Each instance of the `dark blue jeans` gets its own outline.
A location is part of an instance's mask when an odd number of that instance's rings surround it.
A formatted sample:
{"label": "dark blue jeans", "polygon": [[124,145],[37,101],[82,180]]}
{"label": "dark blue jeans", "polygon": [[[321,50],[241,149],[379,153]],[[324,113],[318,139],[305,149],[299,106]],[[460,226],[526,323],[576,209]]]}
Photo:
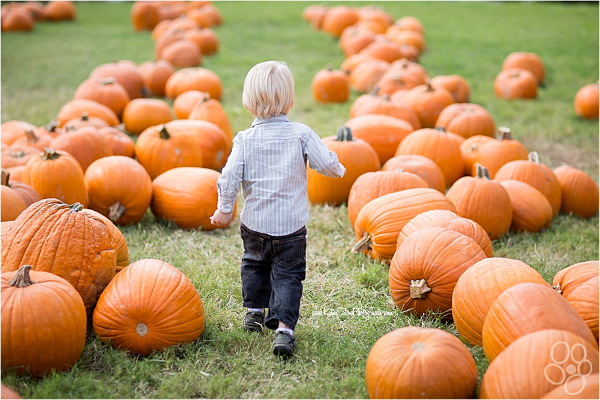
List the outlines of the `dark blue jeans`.
{"label": "dark blue jeans", "polygon": [[244,247],[244,252],[241,264],[241,278],[242,284],[243,306],[250,308],[269,308],[264,325],[271,329],[276,329],[280,321],[294,330],[299,317],[299,310],[306,270],[306,231],[305,227],[289,235],[283,236],[272,236],[250,230],[245,225],[241,224],[241,235]]}

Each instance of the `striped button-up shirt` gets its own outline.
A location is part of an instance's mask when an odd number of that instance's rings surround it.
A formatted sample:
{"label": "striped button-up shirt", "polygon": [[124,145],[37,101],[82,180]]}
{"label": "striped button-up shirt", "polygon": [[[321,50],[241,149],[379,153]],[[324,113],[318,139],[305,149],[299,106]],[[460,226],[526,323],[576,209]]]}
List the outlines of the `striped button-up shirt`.
{"label": "striped button-up shirt", "polygon": [[283,236],[297,231],[308,223],[306,159],[311,168],[328,177],[342,177],[346,171],[334,152],[329,151],[318,135],[307,126],[300,123],[292,122],[284,115],[267,119],[256,118],[250,128],[237,134],[233,141],[232,151],[217,183],[218,193],[218,209],[224,213],[232,212],[241,182],[245,205],[241,215],[241,222],[252,230],[274,236]]}

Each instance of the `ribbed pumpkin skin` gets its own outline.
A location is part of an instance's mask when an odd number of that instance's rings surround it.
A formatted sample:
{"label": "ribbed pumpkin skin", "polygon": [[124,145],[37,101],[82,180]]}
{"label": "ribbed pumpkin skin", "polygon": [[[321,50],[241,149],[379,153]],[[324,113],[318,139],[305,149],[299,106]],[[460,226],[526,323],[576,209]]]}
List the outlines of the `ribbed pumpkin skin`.
{"label": "ribbed pumpkin skin", "polygon": [[596,215],[599,207],[599,190],[598,185],[589,175],[582,171],[567,165],[563,165],[555,169],[554,173],[560,183],[561,191],[561,211],[574,214],[586,218]]}
{"label": "ribbed pumpkin skin", "polygon": [[[83,207],[78,208],[76,204],[69,206],[56,199],[44,199],[27,208],[15,221],[3,243],[1,256],[2,262],[2,273],[16,270],[21,266],[27,264],[32,265],[36,271],[51,272],[65,279],[74,286],[83,299],[88,314],[90,315],[100,294],[115,274],[116,252],[112,246],[113,240],[110,230],[102,221],[80,211]],[[46,238],[40,243],[39,237]]]}
{"label": "ribbed pumpkin skin", "polygon": [[341,178],[331,178],[322,175],[310,167],[310,162],[307,168],[307,185],[308,197],[311,203],[316,204],[329,204],[333,206],[338,206],[348,201],[351,190],[356,180],[364,174],[380,170],[381,165],[377,154],[373,148],[365,141],[360,139],[354,139],[350,141],[342,140],[337,140],[337,136],[330,136],[322,139],[323,142],[329,150],[335,152],[339,161],[346,169],[346,174]]}
{"label": "ribbed pumpkin skin", "polygon": [[[501,167],[509,162],[517,160],[528,160],[528,155],[527,151],[522,143],[508,136],[508,138],[504,138],[480,141],[477,151],[471,154],[469,161],[473,167],[471,171],[469,171],[468,175],[476,176],[475,164],[479,163],[486,167],[491,178],[495,178],[495,175]],[[467,159],[465,157],[465,165]]]}
{"label": "ribbed pumpkin skin", "polygon": [[527,70],[520,68],[513,68],[504,70],[497,75],[494,82],[494,90],[496,97],[507,100],[522,99],[535,99],[537,96],[537,81],[534,75]]}
{"label": "ribbed pumpkin skin", "polygon": [[[84,179],[89,199],[89,207],[107,217],[114,223],[120,225],[134,224],[141,220],[149,206],[152,198],[152,181],[143,166],[131,158],[123,156],[112,156],[100,159],[91,164],[85,174]],[[117,203],[125,209],[111,212],[110,207],[114,207]]]}
{"label": "ribbed pumpkin skin", "polygon": [[218,75],[210,70],[200,67],[194,67],[190,68],[183,68],[175,72],[167,81],[165,88],[165,92],[168,98],[173,99],[185,92],[191,90],[197,90],[203,92],[208,92],[212,99],[220,100],[223,90],[222,83]]}
{"label": "ribbed pumpkin skin", "polygon": [[428,128],[424,128],[413,132],[404,139],[397,148],[394,156],[407,155],[421,155],[431,159],[439,166],[443,173],[446,185],[451,185],[463,176],[463,172],[464,168],[459,143],[451,137],[452,133]]}
{"label": "ribbed pumpkin skin", "polygon": [[102,220],[110,230],[113,238],[113,247],[116,252],[116,272],[118,272],[125,267],[129,265],[129,256],[128,249],[125,237],[116,225],[109,219],[104,216],[98,212],[91,209],[85,209],[80,212],[88,214]]}
{"label": "ribbed pumpkin skin", "polygon": [[198,102],[188,115],[188,119],[195,120],[201,120],[213,123],[223,130],[228,136],[230,140],[233,140],[233,133],[229,119],[223,107],[219,101],[206,97],[200,102]]}
{"label": "ribbed pumpkin skin", "polygon": [[430,188],[437,190],[443,194],[446,192],[446,185],[444,176],[442,171],[434,161],[422,155],[401,155],[390,158],[382,167],[382,171],[392,171],[400,168],[407,172],[413,173],[417,175],[427,182]]}
{"label": "ribbed pumpkin skin", "polygon": [[578,335],[598,348],[595,338],[587,325],[568,302],[547,285],[534,283],[520,283],[503,291],[491,305],[483,325],[482,334],[482,341],[485,354],[488,360],[492,361],[507,347],[517,339],[529,333],[546,329],[559,329],[568,331]]}
{"label": "ribbed pumpkin skin", "polygon": [[167,129],[167,134],[161,133],[164,127],[163,125],[147,128],[139,137],[135,146],[135,153],[139,162],[148,172],[152,180],[164,172],[174,168],[183,167],[201,167],[203,164],[202,149],[198,146],[195,138],[186,131]]}
{"label": "ribbed pumpkin skin", "polygon": [[199,338],[204,329],[205,318],[202,300],[190,280],[178,269],[160,260],[146,259],[132,263],[117,275],[101,295],[93,315],[93,324],[96,335],[103,341],[111,340],[111,345],[115,348],[146,356],[150,355],[153,350],[160,350],[176,344],[192,342]]}
{"label": "ribbed pumpkin skin", "polygon": [[[6,184],[15,192],[16,192],[23,201],[26,207],[27,207],[36,202],[41,200],[41,196],[30,186],[21,182],[11,182],[8,184],[9,177],[7,175],[6,180]],[[7,174],[10,175],[10,172]]]}
{"label": "ribbed pumpkin skin", "polygon": [[481,334],[485,318],[491,306],[498,295],[508,288],[517,284],[526,282],[547,284],[541,275],[535,270],[523,262],[518,260],[503,258],[493,257],[479,261],[470,268],[459,278],[453,293],[452,304],[452,315],[459,334],[471,344],[481,346],[482,342]]}
{"label": "ribbed pumpkin skin", "polygon": [[537,153],[535,156],[531,155],[529,160],[517,160],[506,163],[495,173],[494,180],[501,182],[507,180],[517,180],[528,184],[540,191],[548,200],[552,208],[553,216],[558,215],[561,205],[562,196],[560,182],[552,170],[537,159]]}
{"label": "ribbed pumpkin skin", "polygon": [[366,93],[372,90],[390,67],[390,63],[384,60],[377,59],[367,55],[369,57],[355,66],[350,73],[350,86],[359,93]]}
{"label": "ribbed pumpkin skin", "polygon": [[211,224],[210,218],[216,210],[218,197],[216,182],[221,174],[214,170],[203,168],[175,168],[162,174],[153,181],[153,196],[151,208],[154,215],[174,222],[179,226],[186,229],[214,230],[218,227]]}
{"label": "ribbed pumpkin skin", "polygon": [[334,70],[330,68],[318,71],[312,80],[311,87],[313,98],[315,100],[322,103],[336,103],[347,102],[350,92],[349,75],[340,70]]}
{"label": "ribbed pumpkin skin", "polygon": [[398,170],[399,171],[381,171],[369,172],[362,175],[352,185],[348,199],[348,214],[352,227],[361,208],[370,201],[383,195],[413,188],[428,188],[429,186],[423,179],[416,175],[411,173]]}
{"label": "ribbed pumpkin skin", "polygon": [[[452,293],[459,278],[467,269],[477,262],[487,257],[477,242],[470,238],[455,231],[448,229],[434,227],[420,230],[412,234],[399,246],[394,255],[390,266],[389,279],[390,295],[399,309],[409,311],[416,316],[420,316],[430,311],[446,313],[452,306]],[[422,280],[432,290],[420,296],[413,293],[413,282]]]}
{"label": "ribbed pumpkin skin", "polygon": [[119,60],[121,61],[103,64],[98,66],[92,70],[89,76],[91,78],[106,78],[113,77],[119,84],[125,88],[128,93],[131,100],[138,98],[143,97],[143,80],[134,62],[123,60]]}
{"label": "ribbed pumpkin skin", "polygon": [[538,84],[539,83],[543,83],[545,76],[545,68],[542,60],[537,54],[528,52],[515,52],[510,54],[509,54],[503,62],[501,69],[502,71],[513,68],[520,68],[528,71],[533,74]]}
{"label": "ribbed pumpkin skin", "polygon": [[116,114],[108,107],[95,101],[86,99],[74,99],[63,106],[59,111],[57,119],[61,127],[67,122],[75,118],[80,118],[82,113],[87,112],[90,117],[98,117],[104,120],[111,126],[117,126],[120,122]]}
{"label": "ribbed pumpkin skin", "polygon": [[559,386],[545,394],[541,399],[572,399],[575,393],[579,399],[594,399],[599,396],[600,388],[600,375],[596,373],[584,378],[577,376],[560,386]]}
{"label": "ribbed pumpkin skin", "polygon": [[397,329],[384,335],[373,345],[367,359],[365,381],[370,399],[401,398],[473,398],[477,384],[477,370],[473,358],[465,346],[455,337],[449,333],[439,329],[414,327],[411,326]]}
{"label": "ribbed pumpkin skin", "polygon": [[104,137],[112,151],[113,155],[118,156],[126,156],[132,158],[134,157],[134,153],[135,145],[133,140],[127,134],[120,130],[116,128],[112,127],[106,127],[98,130],[99,133]]}
{"label": "ribbed pumpkin skin", "polygon": [[169,105],[164,100],[156,99],[135,99],[126,104],[124,109],[122,119],[126,130],[133,135],[138,135],[148,128],[171,121],[173,119]]}
{"label": "ribbed pumpkin skin", "polygon": [[14,221],[27,207],[24,202],[20,195],[9,187],[4,185],[0,185],[1,195],[1,222],[10,221]]}
{"label": "ribbed pumpkin skin", "polygon": [[434,209],[442,209],[456,211],[451,202],[442,193],[430,188],[416,188],[388,194],[371,201],[364,206],[358,214],[354,226],[357,242],[369,235],[371,244],[370,256],[374,259],[381,260],[391,260],[396,250],[397,237],[404,225],[414,217],[422,212]]}
{"label": "ribbed pumpkin skin", "polygon": [[448,106],[442,110],[435,124],[436,127],[443,127],[446,131],[455,133],[466,138],[478,135],[494,137],[496,129],[495,122],[487,110],[480,105],[468,103],[456,103]]}
{"label": "ribbed pumpkin skin", "polygon": [[507,190],[511,201],[513,209],[511,228],[512,230],[518,232],[538,232],[549,227],[553,216],[552,207],[547,199],[539,190],[528,184],[518,180],[504,180],[499,183]]}
{"label": "ribbed pumpkin skin", "polygon": [[461,217],[457,214],[448,210],[430,210],[416,216],[405,225],[398,236],[397,247],[409,236],[418,230],[427,228],[436,227],[454,230],[475,240],[483,250],[487,257],[493,257],[493,251],[492,244],[485,230],[477,223],[469,219]]}
{"label": "ribbed pumpkin skin", "polygon": [[[551,329],[553,330],[541,330],[521,337],[515,341],[490,364],[484,375],[479,388],[479,399],[537,399],[556,387],[554,383],[578,374],[580,372],[569,372],[568,365],[574,365],[570,360],[570,351],[574,351],[573,355],[575,360],[581,360],[581,373],[585,375],[589,372],[598,373],[599,369],[599,353],[596,347],[581,337],[568,331]],[[547,366],[551,364],[558,364],[554,361],[568,360],[557,368]]]}
{"label": "ribbed pumpkin skin", "polygon": [[1,361],[3,370],[13,370],[23,374],[27,369],[35,376],[48,374],[52,371],[68,371],[79,358],[85,345],[87,322],[85,306],[79,294],[68,281],[51,273],[33,270],[29,272],[31,281],[36,282],[25,287],[11,287],[10,281],[18,272],[2,272],[1,280],[2,344]]}
{"label": "ribbed pumpkin skin", "polygon": [[91,163],[101,158],[111,156],[112,151],[103,135],[100,134],[96,128],[90,126],[83,127],[59,136],[51,141],[49,148],[66,152],[73,156],[79,163],[84,173]]}
{"label": "ribbed pumpkin skin", "polygon": [[76,90],[73,99],[86,99],[95,101],[110,108],[119,117],[127,103],[131,100],[127,90],[113,79],[107,78],[90,78],[81,83]]}
{"label": "ribbed pumpkin skin", "polygon": [[1,152],[1,168],[10,168],[18,166],[24,166],[30,158],[41,152],[39,149],[31,147],[27,147],[18,149],[9,148]]}
{"label": "ribbed pumpkin skin", "polygon": [[562,269],[554,276],[552,284],[555,289],[564,296],[569,296],[571,292],[591,278],[597,278],[600,274],[600,261],[585,261],[587,262],[582,262],[571,265]]}
{"label": "ribbed pumpkin skin", "polygon": [[599,315],[600,311],[599,302],[599,280],[597,276],[590,279],[576,288],[567,296],[564,297],[583,319],[589,327],[597,342],[599,341]]}
{"label": "ribbed pumpkin skin", "polygon": [[598,83],[586,85],[579,89],[574,99],[574,106],[575,112],[578,116],[589,119],[599,119],[599,95],[600,91]]}
{"label": "ribbed pumpkin skin", "polygon": [[49,198],[55,198],[69,204],[78,202],[86,207],[88,203],[87,193],[85,187],[83,171],[78,161],[69,154],[62,151],[56,151],[52,157],[49,153],[43,153],[38,156],[32,157],[25,166],[22,177],[22,182],[31,186],[39,193],[42,199]]}
{"label": "ribbed pumpkin skin", "polygon": [[488,234],[491,240],[497,239],[507,233],[511,226],[513,209],[509,194],[499,183],[486,178],[470,177],[463,177],[454,183],[447,193],[447,197],[454,205],[458,214],[463,217],[468,218],[476,222],[483,227]]}
{"label": "ribbed pumpkin skin", "polygon": [[450,92],[443,88],[434,89],[429,84],[414,87],[402,98],[402,102],[412,108],[418,114],[422,128],[433,128],[442,110],[455,102]]}
{"label": "ribbed pumpkin skin", "polygon": [[24,137],[27,129],[34,131],[37,127],[27,122],[14,120],[10,120],[0,125],[1,137],[1,142],[8,145],[12,144],[16,140],[21,137]]}
{"label": "ribbed pumpkin skin", "polygon": [[395,150],[407,135],[413,131],[412,125],[406,121],[385,115],[370,114],[358,116],[349,120],[344,124],[352,130],[353,137],[363,140],[370,144],[375,150],[382,164],[394,156]]}

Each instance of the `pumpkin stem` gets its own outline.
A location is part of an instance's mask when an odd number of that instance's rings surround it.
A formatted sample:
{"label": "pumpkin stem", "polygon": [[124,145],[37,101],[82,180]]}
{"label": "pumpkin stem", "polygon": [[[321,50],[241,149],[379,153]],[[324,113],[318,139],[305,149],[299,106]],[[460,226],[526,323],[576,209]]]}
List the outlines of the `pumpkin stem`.
{"label": "pumpkin stem", "polygon": [[533,151],[528,154],[528,159],[530,162],[534,162],[535,164],[539,164],[539,156],[537,152]]}
{"label": "pumpkin stem", "polygon": [[326,70],[328,71],[332,71],[333,69],[332,63],[331,65],[330,63],[326,65]]}
{"label": "pumpkin stem", "polygon": [[171,136],[167,130],[165,125],[161,125],[160,127],[159,125],[159,130],[160,138],[166,140],[170,139]]}
{"label": "pumpkin stem", "polygon": [[6,169],[2,168],[1,173],[0,183],[2,186],[6,186],[10,187],[9,181],[10,175],[10,171]]}
{"label": "pumpkin stem", "polygon": [[498,129],[499,135],[499,139],[502,140],[512,140],[511,131],[511,129],[506,127],[499,127]]}
{"label": "pumpkin stem", "polygon": [[87,122],[88,120],[89,122],[89,116],[88,112],[82,112],[81,117],[81,121]]}
{"label": "pumpkin stem", "polygon": [[80,203],[77,202],[70,205],[69,204],[69,209],[70,207],[71,211],[78,212],[84,209],[84,206]]}
{"label": "pumpkin stem", "polygon": [[109,219],[113,222],[115,222],[121,218],[126,211],[126,209],[120,202],[116,202],[108,208],[109,212]]}
{"label": "pumpkin stem", "polygon": [[373,96],[378,96],[378,93],[380,89],[380,87],[379,85],[375,85],[371,90],[370,94]]}
{"label": "pumpkin stem", "polygon": [[107,85],[114,84],[116,81],[114,77],[108,77],[104,79],[100,82],[104,85]]}
{"label": "pumpkin stem", "polygon": [[54,160],[58,159],[61,155],[53,149],[49,148],[44,148],[42,156],[43,161],[44,160]]}
{"label": "pumpkin stem", "polygon": [[436,90],[432,87],[432,86],[430,81],[428,79],[426,83],[427,87],[426,92],[431,92]]}
{"label": "pumpkin stem", "polygon": [[555,286],[552,286],[553,288],[557,293],[562,295],[562,292],[560,283]]}
{"label": "pumpkin stem", "polygon": [[120,125],[115,126],[115,128],[123,133],[126,133],[125,124],[123,123],[118,124]]}
{"label": "pumpkin stem", "polygon": [[54,132],[57,130],[55,129],[59,127],[59,122],[56,120],[52,120],[43,128],[47,131],[50,132]]}
{"label": "pumpkin stem", "polygon": [[25,132],[28,144],[29,143],[35,144],[40,138],[37,136],[35,134],[32,129],[26,129]]}
{"label": "pumpkin stem", "polygon": [[386,93],[385,95],[384,93],[381,97],[382,100],[385,101],[390,101],[390,95]]}
{"label": "pumpkin stem", "polygon": [[425,279],[421,279],[419,280],[411,280],[410,289],[410,297],[414,299],[426,299],[426,293],[433,291],[430,287],[428,287]]}
{"label": "pumpkin stem", "polygon": [[9,154],[11,157],[20,158],[25,156],[25,154],[24,150],[20,149],[18,150],[11,150],[9,153]]}
{"label": "pumpkin stem", "polygon": [[404,172],[404,169],[402,168],[397,168],[393,171],[396,172]]}
{"label": "pumpkin stem", "polygon": [[475,166],[476,168],[476,177],[478,178],[482,178],[486,179],[491,180],[488,169],[484,166],[478,163],[477,162]]}
{"label": "pumpkin stem", "polygon": [[356,254],[361,252],[371,247],[371,239],[368,233],[369,232],[365,232],[363,238],[357,242],[351,250],[351,252]]}
{"label": "pumpkin stem", "polygon": [[29,271],[32,269],[32,265],[22,265],[18,270],[16,274],[9,282],[11,287],[23,288],[39,282],[32,281],[30,277]]}
{"label": "pumpkin stem", "polygon": [[443,126],[438,126],[434,128],[436,130],[441,132],[446,133],[445,127]]}
{"label": "pumpkin stem", "polygon": [[344,125],[337,129],[337,134],[336,141],[353,141],[351,130],[350,128]]}

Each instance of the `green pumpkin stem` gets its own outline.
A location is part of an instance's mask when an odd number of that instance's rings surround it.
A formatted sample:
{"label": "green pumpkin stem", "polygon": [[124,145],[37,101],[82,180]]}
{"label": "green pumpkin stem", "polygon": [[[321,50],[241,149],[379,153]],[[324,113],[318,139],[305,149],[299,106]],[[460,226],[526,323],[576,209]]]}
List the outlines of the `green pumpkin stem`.
{"label": "green pumpkin stem", "polygon": [[476,163],[476,178],[479,178],[491,180],[488,169],[484,166],[478,163]]}
{"label": "green pumpkin stem", "polygon": [[43,161],[44,160],[54,160],[58,159],[61,155],[53,149],[49,148],[44,148],[42,156]]}
{"label": "green pumpkin stem", "polygon": [[499,136],[499,140],[512,140],[511,131],[511,129],[506,127],[500,127],[499,129],[498,127]]}
{"label": "green pumpkin stem", "polygon": [[109,219],[114,223],[120,219],[126,211],[126,209],[120,202],[116,202],[108,208],[109,212]]}
{"label": "green pumpkin stem", "polygon": [[337,134],[336,141],[353,141],[352,133],[350,128],[344,125],[337,129]]}
{"label": "green pumpkin stem", "polygon": [[160,127],[159,125],[159,134],[162,139],[166,140],[170,139],[171,136],[167,130],[165,125],[161,125]]}
{"label": "green pumpkin stem", "polygon": [[356,243],[351,250],[351,252],[356,254],[360,253],[365,250],[370,248],[371,246],[371,239],[368,233],[366,232],[365,231],[363,238]]}
{"label": "green pumpkin stem", "polygon": [[2,186],[6,186],[10,187],[9,181],[10,177],[10,171],[6,169],[2,168],[1,173],[0,183]]}
{"label": "green pumpkin stem", "polygon": [[410,297],[414,299],[425,299],[427,293],[433,290],[429,287],[428,287],[425,279],[418,280],[412,280],[409,288],[410,292]]}
{"label": "green pumpkin stem", "polygon": [[38,282],[33,281],[30,277],[29,271],[32,269],[32,265],[22,265],[18,270],[16,274],[9,282],[11,287],[23,288],[31,285]]}

